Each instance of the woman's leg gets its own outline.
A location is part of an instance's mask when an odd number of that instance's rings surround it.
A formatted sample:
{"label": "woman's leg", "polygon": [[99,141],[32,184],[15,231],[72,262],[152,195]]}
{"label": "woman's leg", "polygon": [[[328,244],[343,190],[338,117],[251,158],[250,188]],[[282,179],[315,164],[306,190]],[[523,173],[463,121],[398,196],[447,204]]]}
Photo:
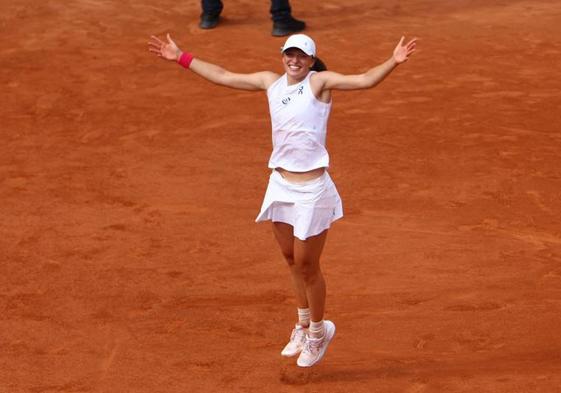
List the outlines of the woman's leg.
{"label": "woman's leg", "polygon": [[289,266],[297,296],[298,308],[311,308],[311,321],[322,321],[325,307],[326,289],[325,282],[320,267],[320,258],[327,236],[327,230],[318,235],[308,238],[304,241],[294,237],[293,232],[293,227],[289,224],[278,222],[273,222],[273,230],[282,252]]}
{"label": "woman's leg", "polygon": [[294,258],[294,247],[295,239],[293,233],[293,227],[288,224],[280,222],[273,222],[273,231],[282,253],[288,265],[291,275],[297,299],[297,307],[301,309],[308,309],[308,303],[305,283],[299,267],[295,265]]}
{"label": "woman's leg", "polygon": [[309,307],[311,314],[309,329],[306,331],[297,325],[293,331],[289,342],[281,352],[282,356],[293,356],[300,353],[296,364],[301,367],[311,367],[322,359],[329,344],[335,333],[335,325],[330,321],[323,321],[326,296],[326,285],[320,267],[320,258],[327,236],[327,230],[318,235],[308,238],[303,241],[294,237],[292,226],[282,223],[273,223],[274,232],[285,258],[288,262],[297,293],[299,307]]}
{"label": "woman's leg", "polygon": [[326,239],[328,230],[324,230],[321,234],[308,238],[304,241],[294,237],[294,264],[304,284],[307,299],[311,313],[311,321],[318,322],[323,320],[326,296],[326,287],[324,278],[320,268],[320,258]]}
{"label": "woman's leg", "polygon": [[301,367],[311,367],[320,361],[323,357],[335,333],[335,325],[330,321],[324,321],[323,318],[326,296],[326,288],[324,279],[320,267],[320,258],[327,236],[327,229],[318,235],[308,238],[304,241],[295,238],[294,243],[294,257],[295,265],[299,267],[305,284],[307,297],[311,313],[311,320],[305,344],[302,349],[296,363]]}

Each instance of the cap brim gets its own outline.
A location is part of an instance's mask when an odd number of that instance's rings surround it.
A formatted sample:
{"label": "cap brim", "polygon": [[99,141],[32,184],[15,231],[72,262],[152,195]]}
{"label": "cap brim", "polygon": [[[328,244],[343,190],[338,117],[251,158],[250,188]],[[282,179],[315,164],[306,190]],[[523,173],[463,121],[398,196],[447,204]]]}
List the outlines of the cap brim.
{"label": "cap brim", "polygon": [[300,50],[306,54],[306,55],[311,56],[313,57],[314,55],[313,53],[309,53],[305,50],[297,46],[290,46],[288,47],[281,47],[281,53],[283,53],[287,50],[293,48],[299,49]]}

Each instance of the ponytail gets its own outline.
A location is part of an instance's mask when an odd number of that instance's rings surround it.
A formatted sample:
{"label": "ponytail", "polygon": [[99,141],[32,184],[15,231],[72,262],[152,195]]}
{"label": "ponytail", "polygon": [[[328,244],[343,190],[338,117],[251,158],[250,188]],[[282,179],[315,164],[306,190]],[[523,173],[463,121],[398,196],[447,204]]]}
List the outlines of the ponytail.
{"label": "ponytail", "polygon": [[323,61],[317,57],[315,57],[315,61],[314,64],[311,69],[313,71],[319,72],[328,70],[327,69],[327,67]]}

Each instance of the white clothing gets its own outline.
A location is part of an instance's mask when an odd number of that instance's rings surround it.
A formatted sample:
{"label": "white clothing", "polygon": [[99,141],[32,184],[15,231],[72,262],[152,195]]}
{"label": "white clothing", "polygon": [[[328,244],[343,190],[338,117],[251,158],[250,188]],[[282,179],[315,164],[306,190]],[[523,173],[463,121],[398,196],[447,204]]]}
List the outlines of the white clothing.
{"label": "white clothing", "polygon": [[317,178],[303,183],[289,183],[278,171],[273,170],[270,176],[268,186],[261,209],[256,222],[271,220],[275,222],[282,222],[292,225],[294,229],[294,236],[302,240],[319,234],[330,227],[331,223],[342,217],[343,213],[342,203],[336,187],[327,171]]}
{"label": "white clothing", "polygon": [[286,73],[271,85],[267,90],[272,126],[273,150],[268,165],[270,169],[281,168],[293,172],[305,172],[315,169],[329,166],[329,155],[325,147],[327,124],[331,108],[331,103],[325,103],[318,100],[313,94],[310,83],[310,78],[314,71],[310,71],[304,80],[294,85],[288,85]]}

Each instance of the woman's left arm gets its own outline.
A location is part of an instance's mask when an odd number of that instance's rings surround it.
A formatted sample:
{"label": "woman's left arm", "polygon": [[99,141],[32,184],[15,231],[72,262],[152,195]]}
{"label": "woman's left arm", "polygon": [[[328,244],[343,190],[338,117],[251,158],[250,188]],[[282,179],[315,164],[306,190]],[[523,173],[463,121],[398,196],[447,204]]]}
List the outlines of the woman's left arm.
{"label": "woman's left arm", "polygon": [[416,38],[403,45],[404,37],[402,37],[393,52],[393,56],[381,64],[372,68],[363,74],[355,75],[345,75],[330,71],[326,71],[317,73],[315,78],[321,85],[321,90],[349,90],[366,89],[374,87],[382,81],[400,64],[406,62],[411,54],[415,52],[416,42]]}

